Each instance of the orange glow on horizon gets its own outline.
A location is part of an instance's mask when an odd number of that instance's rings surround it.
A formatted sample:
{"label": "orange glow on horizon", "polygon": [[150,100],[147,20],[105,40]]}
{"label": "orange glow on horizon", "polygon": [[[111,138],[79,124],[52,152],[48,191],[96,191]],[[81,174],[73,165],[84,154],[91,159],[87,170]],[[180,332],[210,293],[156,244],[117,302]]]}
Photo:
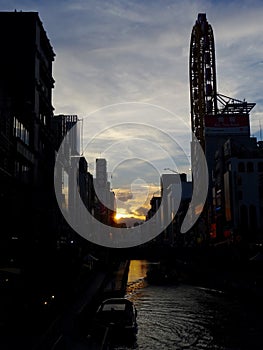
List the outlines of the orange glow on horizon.
{"label": "orange glow on horizon", "polygon": [[115,216],[115,220],[117,221],[121,219],[125,219],[128,218],[126,219],[132,218],[145,221],[145,216],[135,215],[137,214],[131,214],[120,212],[121,213],[116,213]]}
{"label": "orange glow on horizon", "polygon": [[125,214],[121,213],[116,213],[115,216],[115,218],[117,221],[123,217],[124,217]]}

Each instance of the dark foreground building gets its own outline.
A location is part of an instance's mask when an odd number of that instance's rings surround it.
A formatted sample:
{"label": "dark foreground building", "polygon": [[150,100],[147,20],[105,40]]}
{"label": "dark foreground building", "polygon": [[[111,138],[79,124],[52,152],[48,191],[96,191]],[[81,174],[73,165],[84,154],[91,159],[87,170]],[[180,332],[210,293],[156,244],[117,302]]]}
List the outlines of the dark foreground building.
{"label": "dark foreground building", "polygon": [[[11,267],[19,270],[31,294],[35,288],[41,292],[55,286],[63,296],[73,288],[83,258],[95,249],[89,242],[82,238],[68,225],[59,208],[54,189],[54,166],[59,147],[65,135],[79,121],[77,115],[54,115],[54,109],[52,105],[52,91],[54,87],[52,68],[55,54],[39,16],[38,12],[13,12],[0,12],[0,42],[1,46],[0,65],[0,202],[1,222],[0,245],[0,271]],[[79,135],[77,127],[71,145],[66,145],[69,163],[61,169],[61,195],[70,208],[74,206],[76,193],[71,194],[66,187],[66,179],[71,182],[74,165],[77,170],[79,192],[83,202],[93,215],[95,211],[95,198],[92,175],[88,171],[88,165],[84,157],[79,156]]]}
{"label": "dark foreground building", "polygon": [[45,246],[53,229],[49,226],[53,221],[54,212],[53,181],[53,168],[55,156],[55,146],[54,139],[51,129],[51,120],[53,116],[52,93],[54,82],[52,75],[52,64],[55,58],[55,54],[37,12],[14,12],[0,12],[0,43],[1,47],[0,64],[0,120],[1,124],[0,135],[0,193],[1,227],[5,227],[1,232],[1,257],[10,261],[17,259],[24,263],[32,249],[37,245]]}

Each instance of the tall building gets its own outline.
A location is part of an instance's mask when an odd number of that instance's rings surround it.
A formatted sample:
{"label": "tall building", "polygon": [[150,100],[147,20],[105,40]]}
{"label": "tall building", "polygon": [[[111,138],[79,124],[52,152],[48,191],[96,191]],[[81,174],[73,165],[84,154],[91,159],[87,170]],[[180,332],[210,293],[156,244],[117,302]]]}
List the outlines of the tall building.
{"label": "tall building", "polygon": [[174,199],[174,201],[179,198],[180,200],[181,194],[181,189],[182,191],[181,182],[186,179],[186,174],[162,174],[160,180],[161,188],[162,208],[160,213],[161,217],[161,220],[163,224],[164,231],[162,232],[163,240],[167,242],[172,240],[170,238],[169,225],[173,218],[172,215],[173,210],[169,204],[170,200],[170,193],[172,185],[174,185],[174,192],[176,192]]}
{"label": "tall building", "polygon": [[[158,211],[161,205],[162,200],[162,196],[154,196],[154,194],[150,201],[150,208],[147,213],[146,217],[146,221],[151,220],[151,223],[148,232],[152,234],[152,233],[157,231],[159,229],[158,228],[162,227],[162,215]],[[158,244],[162,244],[163,235],[161,235],[157,234],[157,235],[151,242],[157,243]]]}
{"label": "tall building", "polygon": [[96,183],[99,189],[106,189],[107,185],[107,166],[106,159],[98,158],[96,160]]}
{"label": "tall building", "polygon": [[53,116],[52,95],[52,90],[54,86],[54,80],[52,76],[52,66],[55,56],[54,52],[42,22],[37,12],[18,12],[0,12],[0,43],[1,47],[0,64],[0,114],[1,118],[0,149],[1,215],[4,219],[3,226],[7,228],[1,234],[0,239],[6,243],[0,246],[4,247],[9,239],[18,242],[24,242],[25,247],[31,246],[34,242],[47,241],[51,236],[51,223],[54,216],[54,195],[52,191],[53,185],[53,174],[55,155],[55,141],[51,126],[51,121]]}
{"label": "tall building", "polygon": [[68,211],[72,208],[74,208],[76,202],[74,197],[77,195],[72,185],[74,173],[79,166],[80,154],[79,146],[80,144],[80,130],[78,126],[78,122],[79,120],[77,115],[67,115],[61,114],[59,115],[55,115],[52,119],[52,128],[55,136],[56,142],[56,150],[59,151],[59,160],[56,165],[56,175],[58,183],[61,184],[61,197],[57,199],[61,204],[64,210]]}
{"label": "tall building", "polygon": [[163,234],[163,239],[167,244],[172,245],[174,244],[176,236],[181,234],[181,225],[190,201],[192,194],[192,182],[187,182],[187,175],[185,173],[175,174],[162,174],[161,179],[161,192],[162,206],[161,217],[165,227],[168,224],[164,229]]}
{"label": "tall building", "polygon": [[[209,236],[211,229],[215,225],[212,207],[213,207],[213,171],[215,164],[215,155],[217,150],[230,138],[248,146],[250,139],[250,134],[249,115],[255,104],[222,95],[217,92],[215,48],[212,26],[208,23],[205,13],[200,13],[192,30],[191,38],[189,67],[190,89],[191,117],[192,131],[194,135],[191,146],[192,169],[196,171],[196,179],[202,179],[202,171],[204,171],[204,166],[200,166],[200,158],[197,154],[198,147],[201,146],[205,155],[208,171],[208,194],[204,209],[198,224],[197,231],[205,233],[205,236]],[[194,191],[199,191],[198,186],[193,179]],[[198,203],[194,210],[199,211],[198,207],[202,208],[202,203]]]}
{"label": "tall building", "polygon": [[95,214],[96,218],[102,222],[102,223],[110,225],[114,225],[114,219],[116,212],[116,200],[114,192],[111,191],[110,184],[108,180],[107,165],[106,159],[100,158],[96,158],[96,177],[94,180],[94,185],[97,201],[97,208]]}
{"label": "tall building", "polygon": [[213,205],[215,221],[215,232],[217,240],[225,240],[226,238],[235,239],[243,239],[250,242],[263,242],[263,150],[257,142],[255,138],[251,138],[249,143],[241,143],[236,140],[230,138],[217,151],[215,157],[215,165],[213,173]]}

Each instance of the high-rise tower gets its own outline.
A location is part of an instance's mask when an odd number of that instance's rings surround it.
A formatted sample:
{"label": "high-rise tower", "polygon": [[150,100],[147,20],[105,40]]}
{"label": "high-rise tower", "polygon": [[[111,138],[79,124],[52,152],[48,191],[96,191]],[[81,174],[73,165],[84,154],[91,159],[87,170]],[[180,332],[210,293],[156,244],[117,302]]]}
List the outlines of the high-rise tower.
{"label": "high-rise tower", "polygon": [[[191,148],[192,168],[196,170],[197,177],[201,177],[202,171],[196,151],[200,144],[206,157],[209,179],[207,200],[203,211],[204,225],[205,229],[210,230],[209,226],[213,221],[211,208],[213,199],[212,190],[212,175],[215,164],[215,153],[229,138],[236,140],[244,145],[249,144],[250,138],[249,113],[256,103],[249,103],[217,93],[215,47],[212,26],[208,22],[205,13],[199,13],[191,35],[189,65],[190,95],[191,113],[191,123],[193,135]],[[198,209],[194,208],[195,212]]]}

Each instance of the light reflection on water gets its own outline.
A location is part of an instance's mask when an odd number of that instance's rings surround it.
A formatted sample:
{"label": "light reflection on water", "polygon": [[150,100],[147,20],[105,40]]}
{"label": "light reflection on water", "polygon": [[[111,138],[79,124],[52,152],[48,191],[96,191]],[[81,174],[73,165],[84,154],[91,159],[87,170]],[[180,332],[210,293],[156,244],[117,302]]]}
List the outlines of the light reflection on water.
{"label": "light reflection on water", "polygon": [[136,281],[145,277],[148,269],[148,264],[147,260],[131,260],[130,263],[128,279],[128,284]]}
{"label": "light reflection on water", "polygon": [[191,350],[211,349],[220,350],[263,350],[262,331],[262,310],[258,309],[256,305],[230,297],[221,292],[189,285],[167,286],[158,286],[148,285],[144,278],[146,275],[148,263],[144,261],[131,261],[126,298],[133,300],[138,311],[138,331],[136,343],[129,346],[118,346],[111,349],[124,349],[157,350],[161,349],[174,350],[190,349]]}

